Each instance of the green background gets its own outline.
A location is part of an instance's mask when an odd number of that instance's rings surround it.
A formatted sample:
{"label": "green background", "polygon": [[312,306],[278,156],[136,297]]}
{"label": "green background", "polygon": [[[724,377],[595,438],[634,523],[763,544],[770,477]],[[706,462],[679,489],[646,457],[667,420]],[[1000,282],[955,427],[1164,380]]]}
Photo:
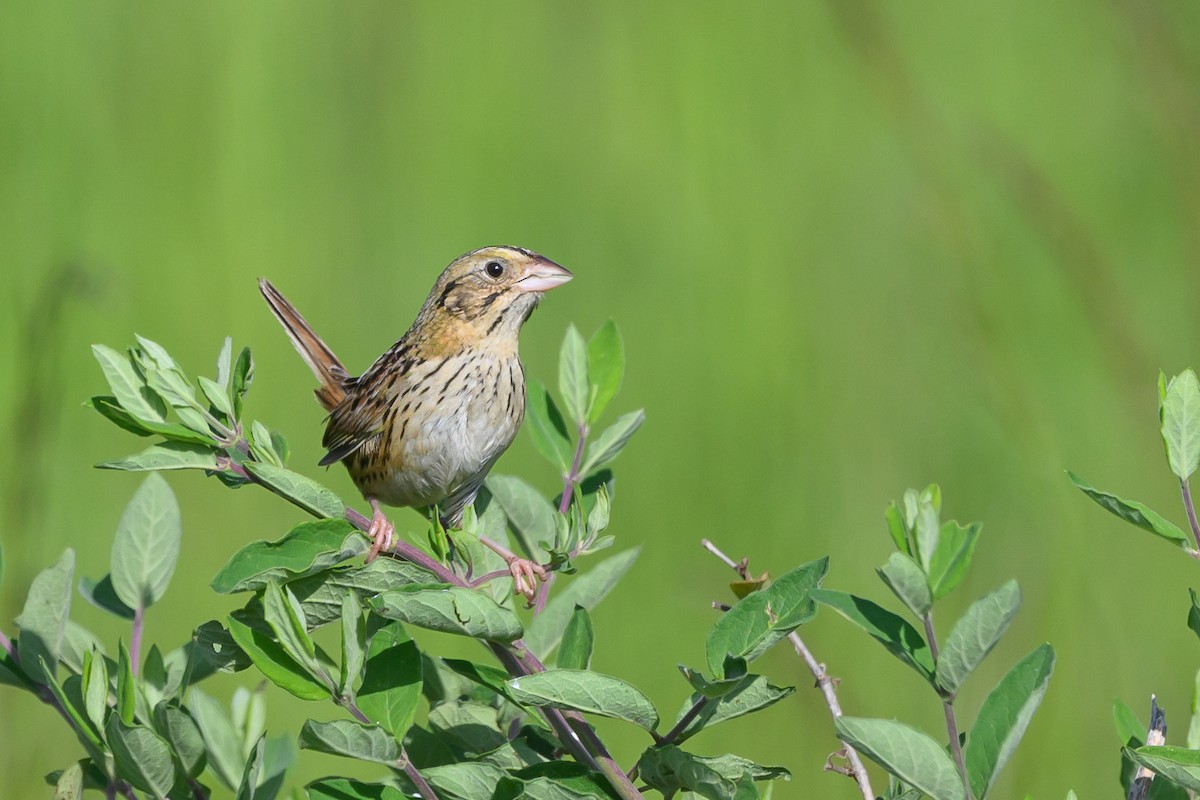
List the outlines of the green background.
{"label": "green background", "polygon": [[[1183,624],[1198,565],[1107,515],[1068,484],[1065,468],[1183,520],[1157,432],[1155,378],[1198,362],[1200,277],[1200,7],[1193,2],[829,3],[561,3],[8,3],[0,13],[0,375],[6,446],[1,456],[2,626],[8,634],[31,577],[71,545],[86,576],[103,575],[116,520],[139,478],[90,468],[142,445],[80,404],[104,387],[89,344],[126,345],[136,332],[162,342],[192,372],[210,373],[223,336],[254,347],[259,367],[249,410],[289,435],[295,466],[354,497],[342,470],[319,471],[321,419],[308,374],[258,296],[253,279],[269,275],[352,368],[362,368],[404,331],[440,269],[459,253],[491,242],[527,245],[571,268],[577,280],[551,295],[523,332],[528,374],[552,381],[558,344],[569,321],[589,332],[612,316],[625,334],[629,368],[614,412],[645,406],[649,421],[616,464],[619,484],[612,533],[643,554],[619,591],[597,612],[598,668],[635,682],[670,716],[686,694],[676,663],[697,664],[728,572],[697,545],[704,535],[773,574],[829,553],[829,586],[891,602],[873,572],[890,550],[880,512],[907,487],[941,482],[946,516],[986,522],[972,573],[939,615],[942,632],[971,599],[1015,576],[1026,600],[1011,632],[960,694],[967,726],[987,689],[1020,655],[1049,640],[1060,656],[1047,698],[995,796],[1112,796],[1119,764],[1110,703],[1120,696],[1146,716],[1151,691],[1163,701],[1174,743],[1182,743],[1200,649]],[[259,490],[231,491],[191,473],[170,476],[184,511],[183,559],[168,596],[148,614],[149,639],[171,647],[237,601],[210,592],[209,578],[241,543],[281,535],[300,515]],[[799,685],[798,694],[758,716],[721,725],[693,742],[700,753],[736,752],[795,772],[775,797],[855,797],[853,784],[820,768],[835,744],[827,712],[798,659],[781,649],[761,666],[776,682]],[[917,676],[828,612],[801,631],[835,676],[848,714],[902,718],[940,737],[941,708]],[[0,795],[46,796],[40,776],[79,757],[80,749],[53,713],[8,687],[0,688]],[[552,492],[557,480],[523,434],[499,466]],[[303,712],[330,719],[333,707],[305,705],[269,688],[272,731],[297,731]],[[126,631],[77,599],[73,614],[114,644]],[[602,725],[624,764],[647,743],[638,731]],[[332,758],[308,755],[299,780],[345,767]],[[208,685],[223,700],[249,674]]]}

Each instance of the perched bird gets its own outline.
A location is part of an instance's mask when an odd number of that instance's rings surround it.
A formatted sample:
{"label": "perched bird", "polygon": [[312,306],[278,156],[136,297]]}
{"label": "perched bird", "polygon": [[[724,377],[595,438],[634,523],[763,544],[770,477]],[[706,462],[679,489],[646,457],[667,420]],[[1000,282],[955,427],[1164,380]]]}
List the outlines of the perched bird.
{"label": "perched bird", "polygon": [[[369,533],[374,542],[367,560],[392,547],[395,531],[379,504],[435,509],[446,527],[460,527],[464,508],[472,503],[490,468],[514,440],[525,413],[525,378],[518,352],[518,332],[545,292],[573,278],[568,270],[538,254],[518,247],[497,246],[479,249],[455,259],[439,277],[408,332],[359,377],[353,377],[297,311],[266,279],[260,279],[260,290],[320,385],[315,391],[318,401],[329,412],[323,443],[327,451],[319,465],[342,462],[374,512]],[[543,569],[489,542],[509,565],[517,592],[530,598]]]}

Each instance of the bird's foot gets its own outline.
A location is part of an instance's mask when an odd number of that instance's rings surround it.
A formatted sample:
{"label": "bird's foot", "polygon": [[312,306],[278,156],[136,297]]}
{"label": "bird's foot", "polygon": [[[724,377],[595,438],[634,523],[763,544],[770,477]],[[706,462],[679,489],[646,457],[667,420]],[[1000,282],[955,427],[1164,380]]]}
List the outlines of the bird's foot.
{"label": "bird's foot", "polygon": [[395,538],[395,526],[382,511],[377,500],[371,499],[370,503],[373,511],[372,519],[367,534],[372,540],[372,546],[366,558],[366,563],[370,563],[382,552],[392,550]]}
{"label": "bird's foot", "polygon": [[547,575],[545,569],[534,561],[513,556],[508,562],[508,569],[514,580],[514,593],[525,598],[527,603],[532,605],[537,591],[539,581],[544,581]]}

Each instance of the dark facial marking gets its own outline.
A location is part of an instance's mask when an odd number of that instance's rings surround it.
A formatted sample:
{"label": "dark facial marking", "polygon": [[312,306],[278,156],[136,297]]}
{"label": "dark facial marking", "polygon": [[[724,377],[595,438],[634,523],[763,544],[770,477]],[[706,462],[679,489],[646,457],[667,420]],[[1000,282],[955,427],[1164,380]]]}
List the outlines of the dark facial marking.
{"label": "dark facial marking", "polygon": [[511,305],[499,313],[489,327],[485,335],[489,335],[493,333],[495,329],[499,326],[508,312],[512,307]]}
{"label": "dark facial marking", "polygon": [[457,286],[459,282],[458,280],[451,280],[446,286],[441,295],[438,301],[438,306],[445,306],[448,296]]}

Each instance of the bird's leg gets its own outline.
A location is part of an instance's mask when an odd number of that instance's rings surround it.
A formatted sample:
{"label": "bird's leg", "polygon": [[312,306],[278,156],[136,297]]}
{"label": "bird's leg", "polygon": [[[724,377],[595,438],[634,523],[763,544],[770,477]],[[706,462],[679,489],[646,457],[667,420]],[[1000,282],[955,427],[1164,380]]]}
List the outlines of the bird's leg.
{"label": "bird's leg", "polygon": [[395,526],[382,511],[378,500],[374,498],[368,498],[373,514],[367,535],[374,541],[366,559],[366,563],[370,563],[382,552],[391,550],[394,542],[395,532]]}
{"label": "bird's leg", "polygon": [[536,593],[539,580],[546,580],[546,571],[542,566],[531,560],[522,558],[508,550],[498,543],[485,536],[479,536],[480,541],[499,555],[507,564],[509,571],[513,578],[515,593],[524,597],[528,603],[532,604]]}

